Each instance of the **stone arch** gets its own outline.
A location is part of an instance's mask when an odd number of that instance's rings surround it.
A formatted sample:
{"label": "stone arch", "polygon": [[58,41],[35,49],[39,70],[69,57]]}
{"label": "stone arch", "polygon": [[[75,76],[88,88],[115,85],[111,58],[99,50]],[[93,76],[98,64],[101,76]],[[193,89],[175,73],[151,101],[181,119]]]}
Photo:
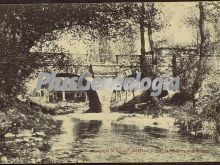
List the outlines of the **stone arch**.
{"label": "stone arch", "polygon": [[[91,90],[85,91],[88,97],[89,103],[89,110],[86,112],[101,112],[101,105],[98,94],[97,93],[97,92],[90,89]],[[80,76],[75,74],[69,73],[59,73],[55,76],[58,77],[78,77]],[[87,82],[85,79],[83,83],[85,85]]]}

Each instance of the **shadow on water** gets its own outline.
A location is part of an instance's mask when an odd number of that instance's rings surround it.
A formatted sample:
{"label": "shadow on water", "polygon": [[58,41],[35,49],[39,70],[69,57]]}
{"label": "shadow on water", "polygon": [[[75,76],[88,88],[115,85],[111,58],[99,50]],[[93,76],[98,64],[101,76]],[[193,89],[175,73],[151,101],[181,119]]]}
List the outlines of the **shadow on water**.
{"label": "shadow on water", "polygon": [[121,124],[117,124],[111,123],[112,130],[116,133],[120,133],[133,132],[139,131],[139,127],[134,125]]}
{"label": "shadow on water", "polygon": [[73,119],[75,123],[74,130],[74,132],[72,132],[76,135],[74,135],[77,139],[94,138],[99,132],[100,128],[102,124],[102,121],[93,120],[87,121],[83,121],[75,119]]}
{"label": "shadow on water", "polygon": [[156,127],[151,127],[147,126],[145,127],[144,128],[144,133],[148,134],[153,137],[158,138],[163,138],[167,137],[167,130],[165,129],[160,128]]}
{"label": "shadow on water", "polygon": [[124,140],[124,142],[129,144],[130,145],[135,145],[133,144],[140,146],[149,146],[149,142],[153,141],[151,140],[153,139],[156,143],[155,139],[159,138],[161,140],[167,137],[167,130],[158,128],[156,127],[149,127],[147,126],[143,129],[145,130],[140,130],[138,126],[134,125],[118,124],[113,124],[113,123],[111,124],[112,128],[112,132]]}

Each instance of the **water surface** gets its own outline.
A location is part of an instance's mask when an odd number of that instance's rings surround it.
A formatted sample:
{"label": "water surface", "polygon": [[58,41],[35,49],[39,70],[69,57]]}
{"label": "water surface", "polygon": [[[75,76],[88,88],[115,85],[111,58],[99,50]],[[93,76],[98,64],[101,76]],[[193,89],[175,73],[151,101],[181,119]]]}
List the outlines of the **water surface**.
{"label": "water surface", "polygon": [[63,120],[63,127],[64,133],[53,138],[51,150],[47,154],[52,158],[54,162],[127,162],[144,162],[179,161],[220,161],[220,145],[210,143],[203,141],[194,141],[175,133],[163,130],[147,127],[143,130],[139,130],[135,125],[116,124],[112,124],[111,120],[98,120],[90,119],[82,120],[74,118],[74,116],[63,115],[56,118]]}

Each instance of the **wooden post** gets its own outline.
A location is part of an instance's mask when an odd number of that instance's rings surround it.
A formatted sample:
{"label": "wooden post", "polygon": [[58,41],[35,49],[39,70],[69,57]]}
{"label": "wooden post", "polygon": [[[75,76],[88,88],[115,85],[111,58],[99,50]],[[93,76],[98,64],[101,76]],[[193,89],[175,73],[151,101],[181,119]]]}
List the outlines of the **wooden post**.
{"label": "wooden post", "polygon": [[116,55],[116,62],[118,65],[118,55]]}
{"label": "wooden post", "polygon": [[117,103],[117,90],[115,90],[115,100]]}
{"label": "wooden post", "polygon": [[88,101],[88,97],[86,92],[85,95],[85,101]]}
{"label": "wooden post", "polygon": [[127,99],[127,90],[126,92],[126,97],[124,101],[124,103]]}
{"label": "wooden post", "polygon": [[65,95],[65,91],[63,91],[62,94],[62,101],[66,101]]}

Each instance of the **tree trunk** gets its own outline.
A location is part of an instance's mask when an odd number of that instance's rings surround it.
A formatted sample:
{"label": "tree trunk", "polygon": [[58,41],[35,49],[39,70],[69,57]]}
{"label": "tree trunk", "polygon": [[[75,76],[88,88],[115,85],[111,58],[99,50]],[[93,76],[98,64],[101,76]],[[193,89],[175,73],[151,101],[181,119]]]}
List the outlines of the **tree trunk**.
{"label": "tree trunk", "polygon": [[141,56],[143,56],[144,58],[145,54],[145,36],[144,32],[145,34],[144,23],[144,16],[145,10],[144,3],[142,3],[141,7],[141,11],[140,24],[140,28],[141,42]]}
{"label": "tree trunk", "polygon": [[172,69],[173,77],[177,77],[178,73],[177,72],[177,64],[176,55],[176,51],[173,55],[172,60]]}
{"label": "tree trunk", "polygon": [[145,9],[144,4],[142,1],[141,8],[140,23],[140,28],[141,44],[141,50],[140,65],[141,70],[142,74],[142,77],[145,77],[150,76],[150,69],[145,56],[146,51],[145,48],[145,30],[144,17]]}
{"label": "tree trunk", "polygon": [[204,22],[205,18],[203,2],[201,0],[199,3],[199,25],[200,41],[199,50],[198,65],[196,74],[193,86],[193,97],[194,97],[201,85],[202,76],[202,72],[201,72],[203,68],[202,67],[202,62],[204,57],[205,51],[204,53],[205,45],[205,39],[204,26]]}
{"label": "tree trunk", "polygon": [[[153,18],[152,13],[154,10],[154,3],[151,3],[151,6],[149,14],[148,30],[148,36],[150,48],[150,51],[154,51],[154,44],[152,34],[153,34],[152,29],[152,16]],[[154,60],[153,57],[152,60]]]}
{"label": "tree trunk", "polygon": [[[152,77],[153,80],[154,78],[152,67],[152,63],[146,60],[145,53],[146,53],[145,46],[145,25],[144,21],[145,17],[145,9],[144,4],[142,1],[141,8],[140,23],[140,27],[141,45],[141,52],[140,65],[142,77]],[[154,115],[155,117],[159,115],[160,106],[159,108],[159,106],[157,97],[152,97],[151,95],[151,91],[149,90],[143,92],[142,99],[141,98],[140,102],[149,102],[149,101],[154,103],[155,107]],[[151,33],[150,36],[152,36],[152,30],[150,33]],[[148,34],[149,36],[149,28],[148,30]]]}

